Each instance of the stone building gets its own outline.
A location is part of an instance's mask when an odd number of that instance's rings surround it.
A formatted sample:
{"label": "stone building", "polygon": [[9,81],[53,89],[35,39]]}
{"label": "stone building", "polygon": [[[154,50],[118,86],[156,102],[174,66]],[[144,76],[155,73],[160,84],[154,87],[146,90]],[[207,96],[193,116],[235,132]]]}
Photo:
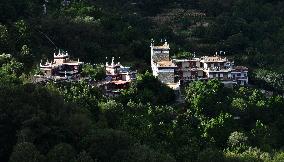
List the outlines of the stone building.
{"label": "stone building", "polygon": [[151,44],[151,65],[153,73],[153,75],[159,79],[162,82],[166,84],[172,84],[177,82],[177,72],[176,74],[177,65],[170,59],[170,55],[169,50],[170,52],[170,47],[168,43],[165,41],[163,45],[159,46],[155,46],[153,41]]}

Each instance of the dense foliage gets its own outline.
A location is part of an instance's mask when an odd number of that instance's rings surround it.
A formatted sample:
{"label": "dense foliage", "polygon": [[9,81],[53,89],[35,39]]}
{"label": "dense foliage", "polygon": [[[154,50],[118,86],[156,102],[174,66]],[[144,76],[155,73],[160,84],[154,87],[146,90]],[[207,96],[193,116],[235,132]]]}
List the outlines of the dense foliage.
{"label": "dense foliage", "polygon": [[160,104],[158,105],[163,105],[173,103],[175,100],[175,95],[173,90],[160,82],[160,81],[151,74],[148,72],[144,73],[146,74],[141,74],[137,76],[137,79],[133,82],[132,82],[130,87],[125,91],[122,94],[119,98],[119,99],[122,103],[126,103],[130,100],[137,102],[146,103],[150,103],[155,105]]}
{"label": "dense foliage", "polygon": [[213,80],[206,82],[193,82],[186,87],[185,94],[186,103],[182,105],[173,105],[168,100],[174,100],[174,93],[147,72],[138,76],[137,80],[119,97],[112,100],[105,98],[97,88],[86,81],[66,83],[49,83],[45,85],[26,83],[24,77],[15,77],[23,75],[24,70],[19,62],[5,56],[2,63],[1,70],[2,76],[0,82],[0,110],[1,114],[0,123],[1,144],[0,157],[5,161],[103,161],[220,161],[281,161],[282,155],[281,149],[284,144],[283,116],[284,98],[278,95],[267,96],[257,89],[242,87],[227,88],[217,80]]}

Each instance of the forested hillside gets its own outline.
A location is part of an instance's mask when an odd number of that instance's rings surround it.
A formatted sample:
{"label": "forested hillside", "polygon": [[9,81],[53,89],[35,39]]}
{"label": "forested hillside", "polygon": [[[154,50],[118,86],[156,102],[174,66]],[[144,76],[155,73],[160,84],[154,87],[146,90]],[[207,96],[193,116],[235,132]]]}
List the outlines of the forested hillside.
{"label": "forested hillside", "polygon": [[[74,0],[69,3],[53,0],[46,2],[35,1],[31,0],[20,2],[12,0],[1,3],[1,51],[7,53],[17,53],[25,43],[31,49],[36,58],[46,57],[50,56],[50,52],[56,47],[65,49],[71,52],[75,57],[79,56],[85,59],[90,59],[95,62],[104,61],[105,56],[112,56],[114,55],[128,58],[130,62],[133,59],[141,59],[147,62],[149,58],[148,45],[151,38],[156,38],[156,40],[167,38],[173,45],[174,52],[185,50],[194,51],[201,55],[204,54],[212,54],[216,51],[226,51],[228,55],[232,55],[252,66],[261,67],[279,67],[282,63],[280,58],[283,58],[283,2],[275,0],[274,1],[236,0],[225,1],[219,0],[203,0],[181,1],[170,0],[162,1],[158,0],[152,1],[148,0],[144,1],[111,1],[113,0],[100,1]],[[46,12],[44,8],[43,3],[46,7]],[[49,41],[50,38],[54,44]]]}
{"label": "forested hillside", "polygon": [[[279,85],[282,91],[284,84],[263,78],[274,78],[271,80],[279,80],[275,78],[283,78],[284,42],[284,29],[283,10],[284,2],[279,0],[270,1],[266,0],[195,0],[186,1],[180,0],[146,0],[142,1],[136,0],[131,1],[121,0],[99,0],[95,1],[89,0],[79,0],[65,1],[55,0],[43,1],[28,0],[19,2],[15,0],[9,0],[1,3],[0,8],[0,49],[1,53],[13,54],[17,59],[24,59],[30,65],[24,66],[29,68],[36,64],[41,59],[51,58],[54,50],[60,48],[68,51],[73,56],[88,62],[103,62],[113,56],[120,57],[121,61],[141,67],[146,67],[145,64],[149,64],[150,54],[148,48],[151,37],[157,40],[167,39],[171,45],[172,55],[186,51],[195,52],[199,55],[212,55],[217,51],[225,51],[228,57],[234,57],[237,63],[249,66],[252,71],[252,83],[259,82],[262,88],[268,85],[274,90],[279,88],[273,85]],[[22,58],[21,51],[24,46],[29,53],[28,58]],[[262,70],[269,70],[268,74]]]}
{"label": "forested hillside", "polygon": [[[284,144],[284,100],[282,95],[284,91],[284,1],[278,0],[78,0],[7,0],[0,3],[0,161],[21,162],[129,162],[172,162],[176,161],[187,162],[279,162],[284,160],[283,148]],[[172,56],[194,51],[198,55],[211,55],[218,51],[225,51],[227,57],[236,59],[236,64],[248,65],[250,72],[250,81],[254,88],[242,87],[227,88],[217,80],[206,82],[194,82],[184,89],[185,104],[176,104],[174,92],[154,77],[148,72],[150,61],[150,52],[149,45],[152,37],[158,42],[162,39],[167,39],[170,44]],[[136,81],[118,97],[111,99],[105,97],[100,90],[84,81],[73,83],[32,83],[31,77],[38,72],[38,63],[42,60],[51,59],[54,51],[59,49],[67,50],[70,55],[89,63],[104,63],[106,59],[115,56],[123,63],[132,65],[140,71]],[[273,96],[263,94],[259,88],[275,91]],[[95,78],[101,76],[95,71],[91,71]]]}

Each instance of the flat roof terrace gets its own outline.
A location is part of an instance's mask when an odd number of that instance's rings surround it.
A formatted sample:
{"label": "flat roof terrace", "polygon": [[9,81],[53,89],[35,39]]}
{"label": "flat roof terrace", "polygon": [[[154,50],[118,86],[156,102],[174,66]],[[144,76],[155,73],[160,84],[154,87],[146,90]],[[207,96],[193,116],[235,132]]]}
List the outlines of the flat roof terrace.
{"label": "flat roof terrace", "polygon": [[223,58],[219,56],[209,56],[211,57],[206,56],[205,57],[201,57],[201,62],[207,63],[207,62],[211,63],[209,62],[226,62],[229,60],[225,57],[226,58]]}
{"label": "flat roof terrace", "polygon": [[161,62],[157,62],[158,67],[178,67],[171,61],[159,61]]}

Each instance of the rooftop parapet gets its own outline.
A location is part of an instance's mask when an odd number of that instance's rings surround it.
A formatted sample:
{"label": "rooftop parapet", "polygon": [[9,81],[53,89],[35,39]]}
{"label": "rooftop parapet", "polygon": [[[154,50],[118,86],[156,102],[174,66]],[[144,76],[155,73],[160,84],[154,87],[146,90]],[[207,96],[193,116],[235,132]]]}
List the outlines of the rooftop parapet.
{"label": "rooftop parapet", "polygon": [[49,67],[53,67],[53,65],[52,60],[50,63],[48,60],[44,63],[43,64],[41,59],[40,65],[41,69],[43,66],[44,68]]}
{"label": "rooftop parapet", "polygon": [[229,60],[225,57],[217,56],[204,56],[200,58],[201,60],[201,62],[226,62]]}
{"label": "rooftop parapet", "polygon": [[164,49],[169,50],[170,48],[170,47],[166,40],[165,39],[164,44],[156,46],[155,47],[154,42],[152,39],[151,46],[154,50]]}
{"label": "rooftop parapet", "polygon": [[121,65],[121,63],[119,62],[115,63],[114,61],[115,59],[116,58],[112,57],[112,61],[110,65],[107,61],[105,66],[108,67],[120,67]]}
{"label": "rooftop parapet", "polygon": [[194,58],[190,59],[172,59],[174,63],[175,62],[186,62],[193,61],[191,62],[196,61],[194,62],[199,61],[200,61],[200,58]]}
{"label": "rooftop parapet", "polygon": [[69,56],[68,52],[65,52],[61,50],[59,50],[57,54],[55,52],[54,55],[54,59],[68,58]]}

